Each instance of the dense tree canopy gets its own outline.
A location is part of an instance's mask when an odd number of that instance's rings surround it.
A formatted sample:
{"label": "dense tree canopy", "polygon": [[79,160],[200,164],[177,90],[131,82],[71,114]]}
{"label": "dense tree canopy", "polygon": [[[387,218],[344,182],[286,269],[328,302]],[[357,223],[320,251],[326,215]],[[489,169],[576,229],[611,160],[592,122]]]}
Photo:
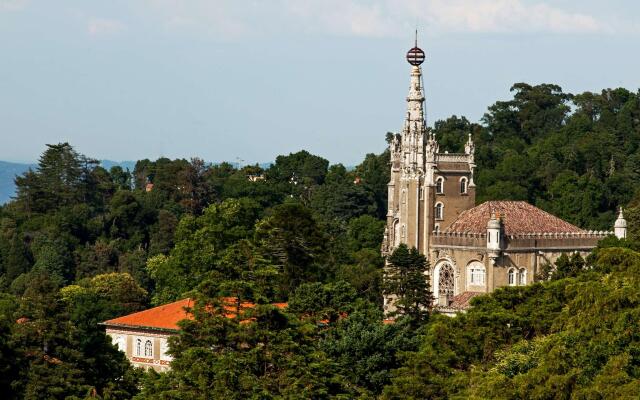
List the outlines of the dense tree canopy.
{"label": "dense tree canopy", "polygon": [[[640,385],[637,327],[639,321],[640,218],[640,94],[621,89],[572,95],[553,84],[517,84],[512,87],[513,99],[493,103],[479,124],[456,115],[433,125],[442,150],[461,152],[469,134],[476,144],[478,202],[490,199],[522,199],[588,229],[611,229],[618,206],[624,206],[629,228],[628,240],[606,238],[588,258],[565,254],[553,265],[545,266],[535,285],[505,288],[473,300],[473,309],[454,318],[431,314],[428,280],[423,279],[427,261],[416,250],[401,246],[389,259],[387,280],[382,279],[384,261],[379,253],[386,216],[389,151],[368,155],[352,169],[304,151],[279,156],[271,166],[210,165],[199,159],[139,160],[132,172],[115,166],[108,171],[67,143],[48,145],[35,168],[16,178],[17,197],[0,208],[0,390],[4,398],[192,399],[197,398],[577,398],[637,398]],[[110,342],[98,322],[187,296],[196,297],[195,316],[171,342],[172,371],[163,375],[134,370]],[[221,297],[257,303],[256,308],[226,319],[218,312]],[[384,290],[398,294],[399,315],[394,324],[384,324],[380,301]],[[290,307],[282,309],[269,304],[287,301]]]}

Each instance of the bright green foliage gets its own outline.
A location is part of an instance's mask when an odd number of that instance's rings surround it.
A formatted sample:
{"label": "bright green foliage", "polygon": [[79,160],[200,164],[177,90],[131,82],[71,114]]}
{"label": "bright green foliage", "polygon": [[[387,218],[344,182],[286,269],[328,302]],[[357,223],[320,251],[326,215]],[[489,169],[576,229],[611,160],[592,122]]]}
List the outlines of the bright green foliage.
{"label": "bright green foliage", "polygon": [[637,350],[640,346],[640,337],[634,333],[640,320],[640,254],[628,249],[602,247],[589,258],[595,263],[593,271],[530,286],[500,289],[490,295],[473,300],[474,307],[466,314],[454,318],[434,317],[425,328],[425,335],[419,351],[408,354],[404,366],[397,370],[392,385],[385,388],[385,398],[451,398],[544,399],[637,398],[640,392],[640,371],[637,367]]}

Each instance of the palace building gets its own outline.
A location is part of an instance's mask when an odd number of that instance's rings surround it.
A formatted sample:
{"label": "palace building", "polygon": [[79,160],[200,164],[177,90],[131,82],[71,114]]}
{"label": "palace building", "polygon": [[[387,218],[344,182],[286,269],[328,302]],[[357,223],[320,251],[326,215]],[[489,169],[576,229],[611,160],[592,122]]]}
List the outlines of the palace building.
{"label": "palace building", "polygon": [[[475,202],[474,161],[474,144],[470,134],[466,142],[464,153],[450,153],[441,149],[435,136],[429,132],[426,126],[421,65],[425,58],[424,52],[417,45],[406,54],[411,67],[409,92],[407,98],[407,111],[401,132],[394,135],[390,143],[390,181],[388,185],[388,208],[382,250],[383,256],[387,256],[401,243],[417,248],[427,259],[430,265],[429,278],[437,308],[446,314],[466,309],[470,299],[479,294],[491,292],[497,287],[509,285],[523,285],[533,282],[543,264],[553,264],[561,254],[578,252],[585,255],[603,238],[613,234],[621,238],[626,237],[626,224],[621,209],[613,232],[597,231],[586,231],[523,201],[489,201],[476,206]],[[387,296],[384,300],[385,312],[392,312],[394,296]]]}

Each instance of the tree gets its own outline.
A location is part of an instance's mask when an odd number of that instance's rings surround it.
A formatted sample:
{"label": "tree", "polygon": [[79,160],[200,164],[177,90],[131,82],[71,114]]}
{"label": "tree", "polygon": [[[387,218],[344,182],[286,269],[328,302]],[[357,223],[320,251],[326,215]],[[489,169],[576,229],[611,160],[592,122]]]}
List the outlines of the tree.
{"label": "tree", "polygon": [[433,297],[431,293],[426,273],[428,268],[426,258],[418,252],[416,248],[409,249],[405,244],[400,244],[387,259],[386,273],[384,279],[384,294],[398,296],[394,302],[397,309],[397,314],[410,317],[416,323],[420,323],[426,321],[433,304]]}
{"label": "tree", "polygon": [[328,161],[318,156],[313,155],[303,150],[296,153],[292,153],[287,156],[282,155],[277,157],[274,164],[267,170],[267,179],[272,179],[281,182],[290,182],[293,184],[310,185],[315,184],[322,184],[327,173]]}
{"label": "tree", "polygon": [[280,296],[285,296],[290,293],[301,283],[319,280],[331,273],[323,257],[326,253],[326,244],[324,234],[309,209],[298,203],[285,203],[273,208],[270,214],[256,224],[255,240],[266,256],[270,259],[272,264],[281,268]]}
{"label": "tree", "polygon": [[339,395],[348,396],[349,392],[336,370],[336,365],[316,346],[317,340],[313,326],[303,324],[295,318],[270,305],[260,305],[251,310],[237,314],[235,318],[227,318],[222,315],[222,305],[213,298],[197,297],[194,310],[195,319],[182,321],[180,335],[170,341],[170,352],[174,358],[171,371],[159,376],[155,374],[148,377],[139,399],[156,399],[165,398],[188,399],[299,398],[331,398]]}

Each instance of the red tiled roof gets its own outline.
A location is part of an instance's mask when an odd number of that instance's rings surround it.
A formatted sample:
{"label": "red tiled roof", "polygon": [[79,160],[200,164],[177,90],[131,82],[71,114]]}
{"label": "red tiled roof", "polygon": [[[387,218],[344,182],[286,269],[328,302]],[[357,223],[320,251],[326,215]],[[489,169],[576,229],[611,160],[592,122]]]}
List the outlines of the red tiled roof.
{"label": "red tiled roof", "polygon": [[445,233],[451,232],[460,233],[486,233],[487,224],[492,215],[497,214],[502,218],[505,234],[510,235],[536,233],[581,233],[583,230],[530,204],[523,201],[488,201],[473,208],[462,212],[455,221],[444,230]]}
{"label": "red tiled roof", "polygon": [[186,307],[193,307],[194,303],[192,299],[188,298],[178,301],[127,315],[112,319],[104,322],[105,325],[109,325],[137,327],[143,327],[172,330],[179,330],[177,323],[185,319],[193,319],[193,315],[185,310]]}
{"label": "red tiled roof", "polygon": [[448,307],[459,310],[464,310],[469,308],[471,299],[477,296],[485,294],[481,292],[463,292],[451,298],[451,301]]}
{"label": "red tiled roof", "polygon": [[[187,319],[193,320],[193,315],[184,309],[194,307],[194,300],[187,298],[178,301],[120,317],[106,321],[102,324],[109,326],[119,326],[149,328],[172,330],[179,330],[178,322]],[[226,311],[225,316],[228,318],[236,318],[235,310],[236,311],[235,299],[231,298],[223,298],[225,304],[224,308]],[[244,310],[255,307],[255,303],[247,302],[240,303],[240,309]],[[275,303],[271,305],[283,309],[287,307],[287,303]]]}

